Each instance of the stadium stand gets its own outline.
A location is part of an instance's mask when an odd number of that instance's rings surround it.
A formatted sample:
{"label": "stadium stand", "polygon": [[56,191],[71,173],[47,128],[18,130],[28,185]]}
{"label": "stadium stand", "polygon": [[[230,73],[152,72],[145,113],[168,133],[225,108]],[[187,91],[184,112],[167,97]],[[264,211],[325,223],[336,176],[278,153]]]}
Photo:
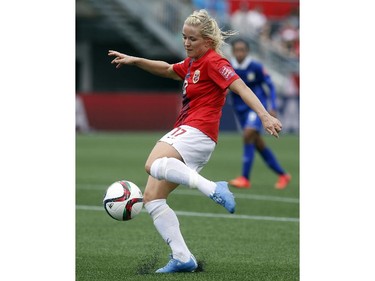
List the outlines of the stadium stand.
{"label": "stadium stand", "polygon": [[[299,0],[256,0],[252,1],[236,0],[219,1],[195,0],[174,1],[170,0],[156,0],[152,1],[144,0],[131,1],[121,0],[76,0],[76,91],[78,96],[86,95],[85,99],[80,99],[85,107],[88,95],[97,94],[106,95],[109,99],[110,93],[121,94],[140,91],[147,95],[155,91],[159,94],[179,95],[181,84],[175,81],[159,78],[134,68],[124,68],[119,71],[113,68],[107,55],[108,49],[118,49],[133,55],[165,60],[171,63],[175,63],[183,59],[185,55],[181,38],[181,29],[184,19],[195,9],[204,8],[218,17],[218,21],[227,29],[237,29],[232,24],[233,18],[245,1],[249,11],[254,11],[256,7],[266,18],[265,24],[260,28],[258,33],[251,33],[239,34],[248,40],[254,57],[262,61],[273,78],[279,95],[281,120],[292,119],[285,124],[292,124],[289,131],[298,133],[298,106],[290,106],[290,102],[298,105],[299,101],[299,16],[298,12]],[[233,130],[235,126],[228,110],[224,107],[222,125],[224,129]],[[226,55],[230,55],[229,46],[223,50]]]}

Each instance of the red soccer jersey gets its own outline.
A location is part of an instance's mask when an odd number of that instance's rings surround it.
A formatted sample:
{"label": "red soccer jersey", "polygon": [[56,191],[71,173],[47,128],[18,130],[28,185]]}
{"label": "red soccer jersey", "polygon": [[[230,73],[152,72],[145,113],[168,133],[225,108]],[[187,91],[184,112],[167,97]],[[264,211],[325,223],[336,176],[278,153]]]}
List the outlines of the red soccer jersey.
{"label": "red soccer jersey", "polygon": [[217,142],[222,108],[224,106],[227,89],[232,82],[239,78],[233,69],[228,60],[222,57],[210,48],[202,57],[197,60],[187,58],[183,61],[173,65],[173,70],[184,80],[183,87],[183,102],[181,111],[174,126],[177,127],[181,125],[188,125],[198,129]]}

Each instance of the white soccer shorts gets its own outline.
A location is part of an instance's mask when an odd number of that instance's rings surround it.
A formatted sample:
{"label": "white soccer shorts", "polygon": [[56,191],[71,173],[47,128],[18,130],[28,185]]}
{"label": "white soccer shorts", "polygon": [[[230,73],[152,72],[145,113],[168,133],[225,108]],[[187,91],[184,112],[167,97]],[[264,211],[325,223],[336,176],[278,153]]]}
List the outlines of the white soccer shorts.
{"label": "white soccer shorts", "polygon": [[200,172],[204,166],[209,161],[210,157],[216,146],[216,143],[209,137],[196,128],[186,125],[182,125],[172,130],[163,136],[159,141],[165,142],[173,146],[179,153],[183,159],[185,164],[192,169]]}

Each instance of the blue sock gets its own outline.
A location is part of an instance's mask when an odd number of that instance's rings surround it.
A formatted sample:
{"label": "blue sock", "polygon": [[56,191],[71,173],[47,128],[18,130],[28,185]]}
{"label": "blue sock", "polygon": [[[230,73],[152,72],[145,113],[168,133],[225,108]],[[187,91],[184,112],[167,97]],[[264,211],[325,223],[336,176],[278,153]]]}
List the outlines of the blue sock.
{"label": "blue sock", "polygon": [[243,176],[248,179],[249,179],[251,170],[253,163],[254,158],[255,146],[254,144],[244,144],[243,151],[242,173],[242,177]]}
{"label": "blue sock", "polygon": [[275,156],[272,152],[268,147],[266,147],[261,151],[259,151],[260,154],[266,163],[269,167],[270,168],[278,174],[280,175],[285,174],[285,172],[278,162]]}

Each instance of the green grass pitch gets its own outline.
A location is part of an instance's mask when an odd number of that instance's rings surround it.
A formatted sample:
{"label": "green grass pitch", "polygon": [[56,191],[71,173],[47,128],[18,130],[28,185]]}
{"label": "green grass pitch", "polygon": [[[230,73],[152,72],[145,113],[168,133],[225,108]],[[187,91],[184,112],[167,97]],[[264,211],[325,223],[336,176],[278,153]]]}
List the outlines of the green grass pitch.
{"label": "green grass pitch", "polygon": [[[131,221],[123,222],[115,221],[106,214],[102,205],[103,196],[107,187],[116,180],[126,179],[132,181],[143,190],[146,183],[147,176],[144,170],[144,163],[155,142],[166,132],[154,133],[98,133],[86,135],[77,135],[76,140],[76,281],[121,280],[273,280],[299,280],[299,138],[295,135],[282,135],[278,140],[265,135],[266,142],[272,149],[284,168],[292,174],[292,181],[285,190],[277,190],[273,187],[278,177],[266,167],[261,157],[257,153],[252,173],[252,188],[245,190],[231,189],[237,199],[236,213],[232,215],[198,191],[181,186],[169,197],[168,202],[178,215],[182,232],[188,246],[202,266],[202,272],[159,275],[152,273],[158,268],[166,264],[170,250],[156,231],[148,214],[144,211]],[[229,180],[241,173],[241,138],[239,134],[229,133],[221,133],[218,144],[207,166],[200,173],[213,181]]]}

